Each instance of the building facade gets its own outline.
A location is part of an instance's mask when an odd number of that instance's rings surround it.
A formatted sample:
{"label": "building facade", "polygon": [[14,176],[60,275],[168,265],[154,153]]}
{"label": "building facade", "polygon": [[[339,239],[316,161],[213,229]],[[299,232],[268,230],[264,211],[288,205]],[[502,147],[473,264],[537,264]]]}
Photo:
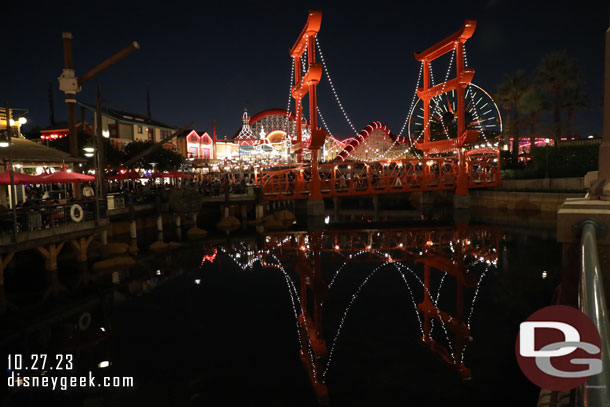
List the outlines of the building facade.
{"label": "building facade", "polygon": [[[120,150],[124,149],[126,145],[134,141],[157,143],[168,137],[176,131],[175,127],[144,116],[128,112],[113,109],[103,108],[101,114],[101,118],[102,136],[109,139],[115,147]],[[176,136],[170,140],[164,143],[163,147],[180,153],[180,143]],[[94,105],[85,104],[81,104],[84,108],[93,112],[94,116],[94,123],[96,123],[96,110]],[[186,157],[186,150],[184,154]]]}

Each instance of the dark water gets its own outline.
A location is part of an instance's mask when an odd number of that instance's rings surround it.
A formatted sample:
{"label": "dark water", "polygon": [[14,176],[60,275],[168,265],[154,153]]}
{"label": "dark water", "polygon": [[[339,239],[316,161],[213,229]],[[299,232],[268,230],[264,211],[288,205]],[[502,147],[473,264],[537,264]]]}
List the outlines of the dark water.
{"label": "dark water", "polygon": [[[300,291],[299,267],[309,265],[325,288],[333,281],[321,308],[321,331],[332,357],[320,359],[317,373],[326,386],[331,406],[374,405],[536,405],[538,389],[520,373],[514,354],[514,343],[519,323],[535,310],[550,304],[559,276],[560,245],[534,230],[475,224],[372,224],[368,230],[332,224],[323,232],[279,232],[226,237],[188,243],[184,248],[162,254],[142,253],[138,266],[118,288],[107,275],[84,287],[70,290],[85,272],[67,261],[60,279],[69,290],[46,303],[44,311],[10,312],[4,320],[4,352],[56,352],[65,348],[76,354],[78,372],[93,371],[101,376],[134,376],[135,388],[128,389],[58,392],[24,390],[5,392],[1,405],[54,405],[241,405],[310,406],[318,404],[308,373],[299,356],[300,345],[294,312],[301,313],[297,295],[291,295],[286,275]],[[82,303],[93,315],[90,330],[102,327],[107,331],[97,340],[84,341],[82,332],[72,331],[75,317],[61,319],[60,309]],[[22,320],[31,324],[37,312],[47,320],[56,315],[57,322],[11,341],[7,334]],[[24,283],[14,276],[7,284],[8,298]],[[309,293],[307,311],[312,317],[316,298]],[[103,360],[111,361],[112,366],[100,370],[96,364]],[[427,315],[420,305],[428,301]],[[19,301],[26,302],[29,297],[20,294]],[[77,339],[84,342],[68,348]],[[28,278],[38,276],[33,269]]]}

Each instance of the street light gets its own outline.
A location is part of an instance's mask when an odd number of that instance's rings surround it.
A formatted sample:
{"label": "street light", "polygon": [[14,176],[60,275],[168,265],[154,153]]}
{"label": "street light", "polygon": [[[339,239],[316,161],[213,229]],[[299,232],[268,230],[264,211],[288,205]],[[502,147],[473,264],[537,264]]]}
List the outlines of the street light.
{"label": "street light", "polygon": [[84,156],[90,158],[94,156],[95,149],[91,144],[87,144],[84,148],[83,146],[83,151],[85,152]]}

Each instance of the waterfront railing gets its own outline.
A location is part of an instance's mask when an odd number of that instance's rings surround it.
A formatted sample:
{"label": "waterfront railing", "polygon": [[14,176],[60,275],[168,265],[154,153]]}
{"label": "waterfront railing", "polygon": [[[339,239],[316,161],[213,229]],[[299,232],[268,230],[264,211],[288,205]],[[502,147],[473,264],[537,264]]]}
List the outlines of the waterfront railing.
{"label": "waterfront railing", "polygon": [[[16,227],[16,233],[28,232],[59,227],[64,225],[96,220],[96,203],[94,198],[90,200],[76,200],[64,203],[27,205],[16,209],[17,221],[16,225],[13,224],[13,217],[11,209],[0,213],[0,235],[13,234],[13,228]],[[100,217],[106,217],[106,205],[104,201],[100,200]]]}
{"label": "waterfront railing", "polygon": [[585,221],[582,226],[581,243],[581,274],[579,288],[579,306],[581,311],[591,319],[599,331],[602,343],[602,372],[591,377],[579,392],[579,406],[586,407],[605,407],[610,406],[610,325],[602,275],[597,249],[597,231],[599,226],[594,221]]}

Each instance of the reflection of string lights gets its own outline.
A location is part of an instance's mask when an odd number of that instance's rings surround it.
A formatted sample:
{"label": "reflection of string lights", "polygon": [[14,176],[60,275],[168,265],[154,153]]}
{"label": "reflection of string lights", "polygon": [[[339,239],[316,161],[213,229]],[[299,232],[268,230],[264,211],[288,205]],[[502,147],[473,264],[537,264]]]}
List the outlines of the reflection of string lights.
{"label": "reflection of string lights", "polygon": [[212,255],[207,255],[207,254],[203,256],[200,267],[204,267],[203,266],[206,261],[210,261],[210,263],[213,263],[216,257],[217,253],[217,249],[214,249],[214,253],[213,251]]}
{"label": "reflection of string lights", "polygon": [[[486,268],[481,275],[477,283],[477,284],[473,298],[471,303],[471,307],[469,315],[467,319],[467,326],[470,333],[471,325],[471,320],[474,310],[475,303],[479,292],[480,286],[483,280],[489,269],[489,267],[486,267]],[[462,364],[464,360],[465,353],[468,343],[466,343],[462,351],[461,362]]]}
{"label": "reflection of string lights", "polygon": [[331,343],[331,347],[328,354],[328,358],[326,366],[321,376],[325,378],[329,368],[332,361],[332,357],[337,343],[338,338],[341,332],[350,310],[353,304],[363,288],[374,274],[379,270],[389,264],[391,262],[384,262],[376,267],[361,283],[356,290],[352,296],[341,318],[338,326],[336,334]]}
{"label": "reflection of string lights", "polygon": [[[309,332],[307,313],[300,301],[299,291],[277,256],[278,251],[293,250],[304,252],[307,257],[310,253],[312,244],[310,236],[306,234],[273,235],[264,237],[268,248],[247,253],[252,255],[245,266],[237,260],[246,257],[241,253],[231,254],[224,251],[242,270],[250,269],[257,261],[265,268],[276,268],[282,272],[288,288],[297,328],[297,335],[302,352],[309,353],[314,378],[318,377],[315,368],[320,369],[323,383],[330,366],[332,359],[336,352],[340,334],[355,302],[370,280],[378,271],[392,263],[406,285],[420,328],[422,338],[425,342],[434,341],[433,335],[434,327],[440,324],[442,329],[436,336],[444,337],[447,347],[449,362],[456,366],[463,365],[467,345],[463,345],[459,348],[453,348],[458,344],[457,337],[452,342],[448,325],[452,326],[457,322],[454,317],[442,311],[439,306],[440,295],[448,273],[444,271],[437,289],[432,293],[432,287],[426,287],[421,277],[405,264],[394,259],[391,250],[399,250],[408,256],[427,253],[434,255],[433,249],[440,255],[450,256],[456,253],[455,245],[459,244],[462,250],[476,250],[476,252],[464,255],[464,261],[468,264],[466,273],[474,266],[481,264],[485,265],[485,269],[479,277],[470,306],[470,312],[465,322],[469,333],[476,300],[480,292],[481,284],[489,269],[497,264],[497,259],[491,258],[495,249],[486,249],[482,252],[482,243],[478,240],[462,239],[448,239],[449,235],[441,233],[427,233],[422,236],[399,233],[387,240],[386,235],[376,231],[368,231],[368,243],[364,248],[349,254],[334,274],[328,286],[329,290],[335,284],[340,273],[357,258],[363,255],[374,256],[382,261],[369,273],[352,294],[338,324],[336,332],[331,344],[326,365],[319,365],[309,335],[303,335],[300,329]],[[432,304],[432,311],[431,327],[427,333],[424,329],[421,312],[407,277],[409,273],[418,281]],[[321,242],[333,243],[326,250],[339,253],[342,249],[336,238]],[[414,241],[416,246],[406,249],[404,243],[397,243],[396,239]],[[365,236],[350,241],[352,247],[367,241]],[[389,245],[389,251],[383,252],[372,247],[380,244]],[[268,255],[274,261],[268,262],[264,260]],[[320,236],[324,239],[325,232]],[[452,261],[456,264],[454,255]]]}
{"label": "reflection of string lights", "polygon": [[[441,323],[441,328],[442,326],[445,336],[445,338],[448,344],[451,357],[454,361],[454,363],[456,362],[456,358],[455,358],[453,346],[449,338],[448,331],[445,325],[445,323],[441,315],[439,307],[435,304],[433,304],[437,314],[437,316]],[[405,269],[411,273],[418,281],[425,291],[429,298],[433,301],[433,297],[429,290],[419,276],[413,272],[410,268],[399,262],[396,263],[396,265]],[[429,333],[428,338],[429,340],[433,340]]]}

